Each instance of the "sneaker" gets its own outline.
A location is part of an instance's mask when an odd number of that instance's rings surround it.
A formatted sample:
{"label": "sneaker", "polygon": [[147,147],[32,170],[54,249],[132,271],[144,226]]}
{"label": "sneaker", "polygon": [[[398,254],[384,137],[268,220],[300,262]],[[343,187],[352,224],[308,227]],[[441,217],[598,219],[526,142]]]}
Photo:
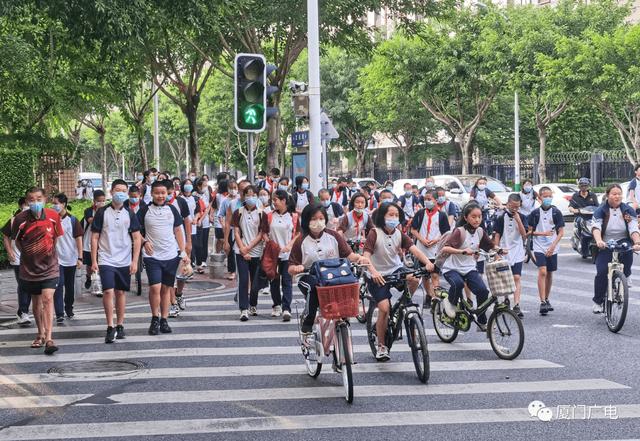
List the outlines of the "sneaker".
{"label": "sneaker", "polygon": [[274,317],[280,317],[282,314],[282,307],[279,305],[275,305],[277,306],[273,306],[271,316]]}
{"label": "sneaker", "polygon": [[632,282],[631,277],[627,277],[627,282],[628,288],[632,288]]}
{"label": "sneaker", "polygon": [[179,313],[179,311],[177,305],[171,304],[170,307],[169,313],[169,317],[173,318],[178,317]]}
{"label": "sneaker", "polygon": [[290,311],[286,310],[285,310],[282,315],[282,321],[285,322],[289,322],[291,319],[291,315]]}
{"label": "sneaker", "polygon": [[57,316],[56,319],[56,323],[59,324],[63,324],[64,322],[64,315],[60,315],[62,316]]}
{"label": "sneaker", "polygon": [[549,312],[554,310],[554,309],[548,300],[546,300],[546,303],[547,309]]}
{"label": "sneaker", "polygon": [[67,317],[70,319],[74,318],[75,316],[74,312],[71,310],[66,312]]}
{"label": "sneaker", "polygon": [[456,314],[456,307],[452,304],[450,302],[448,298],[446,298],[442,300],[442,306],[443,304],[445,314],[450,318],[455,318]]}
{"label": "sneaker", "polygon": [[126,338],[125,333],[124,326],[122,325],[117,325],[116,328],[116,338],[119,339],[124,339]]}
{"label": "sneaker", "polygon": [[205,261],[203,262],[202,262],[201,266],[202,268],[206,268],[208,266],[206,261]]}
{"label": "sneaker", "polygon": [[599,314],[603,313],[603,304],[601,304],[594,302],[593,305],[592,312],[595,314]]}
{"label": "sneaker", "polygon": [[90,276],[87,276],[84,285],[85,289],[90,289],[91,285],[91,280]]}
{"label": "sneaker", "polygon": [[159,322],[159,328],[160,332],[165,334],[168,333],[172,333],[172,330],[168,323],[167,319],[163,318],[161,318]]}
{"label": "sneaker", "polygon": [[182,295],[176,296],[177,304],[180,310],[185,310],[186,308],[186,302],[183,296]]}
{"label": "sneaker", "polygon": [[97,293],[94,295],[99,298],[102,298],[103,297],[103,293],[101,292]]}
{"label": "sneaker", "polygon": [[270,289],[271,288],[267,287],[259,290],[259,294],[264,295],[270,295]]}
{"label": "sneaker", "polygon": [[240,321],[248,321],[249,319],[249,315],[247,310],[246,309],[242,309],[244,310],[241,310],[240,319]]}
{"label": "sneaker", "polygon": [[376,354],[376,357],[375,357],[377,361],[385,362],[390,360],[389,352],[386,346],[378,346]]}
{"label": "sneaker", "polygon": [[249,315],[252,316],[256,316],[258,315],[257,311],[257,307],[253,306],[250,306],[249,311]]}
{"label": "sneaker", "polygon": [[517,305],[514,305],[513,309],[512,309],[515,314],[520,318],[523,318],[524,316],[524,315],[521,310],[519,304],[515,304]]}
{"label": "sneaker", "polygon": [[16,322],[20,325],[24,325],[31,324],[31,320],[28,314],[26,313],[22,313],[18,314],[18,322]]}
{"label": "sneaker", "polygon": [[111,326],[110,325],[107,329],[105,339],[105,343],[109,344],[114,342],[116,338],[117,332],[115,328]]}
{"label": "sneaker", "polygon": [[546,315],[548,311],[546,302],[541,302],[539,311],[540,315]]}
{"label": "sneaker", "polygon": [[159,317],[153,315],[150,326],[148,331],[149,335],[158,335],[159,333]]}

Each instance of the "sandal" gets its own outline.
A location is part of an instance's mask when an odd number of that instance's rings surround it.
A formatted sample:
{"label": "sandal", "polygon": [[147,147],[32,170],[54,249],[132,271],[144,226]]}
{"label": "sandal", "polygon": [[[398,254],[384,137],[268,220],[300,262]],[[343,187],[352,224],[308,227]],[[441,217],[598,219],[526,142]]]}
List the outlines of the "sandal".
{"label": "sandal", "polygon": [[58,351],[58,347],[55,344],[53,340],[47,340],[45,344],[45,348],[44,353],[47,355],[51,355]]}
{"label": "sandal", "polygon": [[41,348],[45,343],[45,339],[42,337],[36,337],[32,343],[31,346],[31,348]]}

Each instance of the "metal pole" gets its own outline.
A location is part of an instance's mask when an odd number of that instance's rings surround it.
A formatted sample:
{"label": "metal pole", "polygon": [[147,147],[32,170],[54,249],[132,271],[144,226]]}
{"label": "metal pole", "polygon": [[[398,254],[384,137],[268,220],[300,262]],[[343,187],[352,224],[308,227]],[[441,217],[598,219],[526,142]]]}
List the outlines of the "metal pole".
{"label": "metal pole", "polygon": [[125,156],[126,155],[122,154],[122,179],[125,179]]}
{"label": "metal pole", "polygon": [[[156,168],[160,171],[160,153],[159,130],[159,121],[158,116],[159,102],[158,93],[155,93],[153,99],[153,109],[154,117],[153,115],[154,129],[153,147],[154,159],[154,163]],[[154,93],[157,87],[154,82],[153,85]]]}
{"label": "metal pole", "polygon": [[188,139],[185,139],[185,144],[186,160],[186,164],[185,169],[186,175],[188,178],[190,171],[191,173],[190,166],[190,153],[189,148]]}
{"label": "metal pole", "polygon": [[514,93],[514,191],[520,191],[520,149],[519,116],[519,107],[518,94],[516,90]]}
{"label": "metal pole", "polygon": [[321,123],[320,82],[319,30],[318,5],[318,0],[307,0],[308,52],[309,92],[309,155],[310,189],[315,195],[321,189],[323,177],[322,166]]}
{"label": "metal pole", "polygon": [[247,178],[253,186],[254,183],[254,162],[253,153],[254,149],[253,148],[254,134],[250,132],[246,135],[248,135],[248,146],[247,163],[248,167],[247,174]]}
{"label": "metal pole", "polygon": [[331,141],[325,140],[323,144],[323,175],[322,184],[323,188],[328,188],[328,176],[329,172],[328,159],[328,151],[330,142]]}

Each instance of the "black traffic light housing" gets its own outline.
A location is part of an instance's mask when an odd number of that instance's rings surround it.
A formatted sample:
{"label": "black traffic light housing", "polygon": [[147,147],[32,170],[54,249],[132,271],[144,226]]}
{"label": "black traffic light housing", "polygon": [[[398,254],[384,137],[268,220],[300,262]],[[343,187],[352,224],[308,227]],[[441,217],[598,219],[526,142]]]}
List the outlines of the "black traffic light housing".
{"label": "black traffic light housing", "polygon": [[236,55],[234,65],[234,121],[236,130],[240,132],[250,132],[257,133],[266,130],[267,120],[278,114],[278,108],[268,106],[268,99],[280,90],[276,87],[268,85],[268,78],[271,73],[276,70],[275,66],[267,64],[264,56],[260,54],[250,54],[242,53]]}

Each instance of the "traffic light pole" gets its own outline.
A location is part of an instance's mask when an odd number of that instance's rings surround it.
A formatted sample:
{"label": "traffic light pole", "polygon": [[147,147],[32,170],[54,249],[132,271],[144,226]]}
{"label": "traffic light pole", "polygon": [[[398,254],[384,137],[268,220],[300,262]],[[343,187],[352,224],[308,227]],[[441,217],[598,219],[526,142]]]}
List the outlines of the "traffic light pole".
{"label": "traffic light pole", "polygon": [[321,114],[320,91],[320,71],[319,36],[318,0],[307,0],[308,50],[309,94],[309,171],[310,189],[315,195],[322,188],[323,174],[323,169],[321,135]]}
{"label": "traffic light pole", "polygon": [[254,135],[252,132],[248,132],[247,135],[248,140],[247,161],[248,170],[247,173],[247,178],[250,182],[253,186],[255,177],[254,168]]}

